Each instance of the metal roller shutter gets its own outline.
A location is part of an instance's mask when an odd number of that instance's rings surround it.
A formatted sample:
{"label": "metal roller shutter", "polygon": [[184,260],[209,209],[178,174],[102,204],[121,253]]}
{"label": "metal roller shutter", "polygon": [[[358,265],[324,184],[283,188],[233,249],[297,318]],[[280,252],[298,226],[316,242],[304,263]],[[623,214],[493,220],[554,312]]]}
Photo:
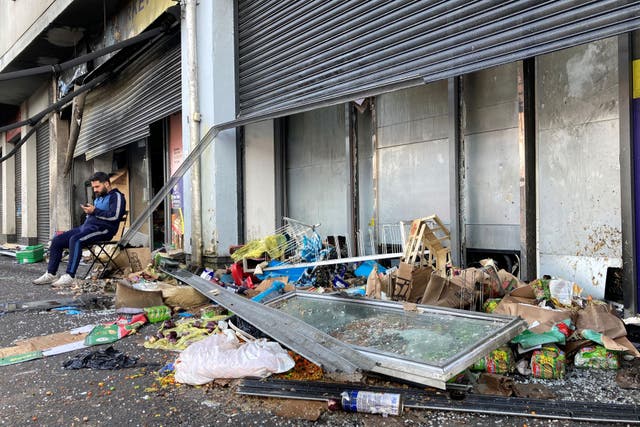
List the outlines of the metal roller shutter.
{"label": "metal roller shutter", "polygon": [[296,1],[264,0],[238,0],[238,26],[239,106],[242,117],[249,118],[271,115],[315,104],[337,102],[450,77],[530,57],[622,33],[640,28],[639,1],[553,1],[523,0],[517,1],[489,0],[470,2],[466,0],[437,1],[331,0]]}
{"label": "metal roller shutter", "polygon": [[49,149],[50,145],[49,138],[49,123],[45,122],[37,128],[36,132],[37,192],[37,237],[38,243],[46,244],[50,238],[50,215],[49,160]]}
{"label": "metal roller shutter", "polygon": [[79,137],[74,156],[84,155],[89,159],[148,136],[149,132],[149,124],[173,113],[181,109],[181,72],[179,33],[161,40],[128,65],[116,79],[87,94]]}
{"label": "metal roller shutter", "polygon": [[16,213],[15,211],[16,219],[16,236],[19,240],[22,235],[22,176],[21,159],[22,155],[21,153],[22,149],[17,149],[15,156],[15,205]]}

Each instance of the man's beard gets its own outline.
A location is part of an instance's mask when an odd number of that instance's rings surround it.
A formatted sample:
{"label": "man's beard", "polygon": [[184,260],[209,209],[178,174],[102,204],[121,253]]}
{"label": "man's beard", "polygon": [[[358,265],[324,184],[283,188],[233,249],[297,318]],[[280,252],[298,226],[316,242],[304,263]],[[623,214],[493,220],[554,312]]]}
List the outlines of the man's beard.
{"label": "man's beard", "polygon": [[109,190],[105,189],[100,192],[95,192],[95,196],[97,197],[101,197],[107,195]]}

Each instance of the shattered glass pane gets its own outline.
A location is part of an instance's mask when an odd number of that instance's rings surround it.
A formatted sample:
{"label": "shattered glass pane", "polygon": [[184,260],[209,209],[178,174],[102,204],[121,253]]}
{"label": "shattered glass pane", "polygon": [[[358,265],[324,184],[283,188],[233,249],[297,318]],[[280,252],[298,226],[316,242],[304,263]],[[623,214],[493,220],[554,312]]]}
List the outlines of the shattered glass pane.
{"label": "shattered glass pane", "polygon": [[489,318],[476,318],[434,311],[414,312],[369,304],[363,304],[338,298],[333,300],[307,297],[300,295],[274,302],[270,305],[287,313],[348,344],[402,356],[403,358],[435,366],[443,366],[452,358],[479,344],[505,325],[505,321]]}

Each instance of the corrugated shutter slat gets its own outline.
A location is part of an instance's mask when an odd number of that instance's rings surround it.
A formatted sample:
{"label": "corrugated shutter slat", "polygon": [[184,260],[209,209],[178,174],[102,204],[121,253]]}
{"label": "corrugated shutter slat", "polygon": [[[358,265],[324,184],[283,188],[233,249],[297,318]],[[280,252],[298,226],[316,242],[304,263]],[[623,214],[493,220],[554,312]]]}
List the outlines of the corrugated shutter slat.
{"label": "corrugated shutter slat", "polygon": [[639,1],[616,0],[572,2],[525,0],[517,1],[489,0],[473,2],[463,0],[441,1],[310,1],[301,6],[299,2],[274,2],[270,0],[255,0],[238,2],[239,25],[239,104],[241,117],[247,118],[271,115],[275,112],[291,110],[322,101],[340,100],[381,93],[392,88],[406,87],[459,75],[608,37],[640,28]]}
{"label": "corrugated shutter slat", "polygon": [[115,80],[105,84],[87,95],[79,137],[74,156],[84,155],[89,159],[109,151],[126,145],[149,135],[149,124],[173,113],[181,109],[181,64],[179,40],[179,34],[159,42],[125,68]]}
{"label": "corrugated shutter slat", "polygon": [[15,156],[15,205],[16,236],[19,240],[22,235],[22,170],[21,165],[22,149],[17,149]]}
{"label": "corrugated shutter slat", "polygon": [[49,127],[49,123],[45,122],[38,127],[36,131],[37,179],[37,237],[38,243],[46,244],[50,238],[50,199],[49,156],[50,140]]}

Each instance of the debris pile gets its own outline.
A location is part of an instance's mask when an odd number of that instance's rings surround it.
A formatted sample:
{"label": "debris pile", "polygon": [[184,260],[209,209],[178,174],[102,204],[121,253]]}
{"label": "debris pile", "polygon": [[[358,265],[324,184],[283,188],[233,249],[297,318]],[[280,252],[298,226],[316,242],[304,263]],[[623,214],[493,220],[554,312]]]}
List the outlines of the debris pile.
{"label": "debris pile", "polygon": [[276,396],[268,384],[280,381],[301,382],[310,396],[327,386],[331,392],[323,395],[331,408],[399,416],[405,407],[424,407],[424,400],[409,389],[371,389],[379,377],[402,383],[415,383],[470,395],[516,396],[521,399],[554,399],[554,394],[543,385],[525,379],[561,380],[572,369],[619,370],[620,382],[629,387],[640,386],[635,361],[640,354],[627,335],[627,328],[612,305],[584,295],[580,285],[560,278],[542,277],[527,283],[519,279],[515,270],[506,271],[489,258],[468,269],[451,264],[449,232],[436,215],[413,220],[398,257],[371,256],[351,257],[343,236],[320,237],[316,225],[307,225],[289,218],[274,234],[231,249],[233,264],[221,269],[187,268],[185,252],[135,248],[122,250],[114,258],[113,278],[99,279],[105,271],[91,270],[85,278],[57,291],[75,296],[74,305],[57,307],[68,315],[78,315],[83,307],[82,296],[100,294],[112,299],[114,320],[70,333],[51,342],[0,349],[0,366],[83,349],[63,364],[65,368],[123,369],[135,365],[137,359],[110,348],[93,351],[87,347],[113,343],[134,334],[142,334],[144,348],[166,352],[172,361],[160,370],[167,383],[206,384],[216,380],[273,376],[263,383],[244,382],[253,395]]}

